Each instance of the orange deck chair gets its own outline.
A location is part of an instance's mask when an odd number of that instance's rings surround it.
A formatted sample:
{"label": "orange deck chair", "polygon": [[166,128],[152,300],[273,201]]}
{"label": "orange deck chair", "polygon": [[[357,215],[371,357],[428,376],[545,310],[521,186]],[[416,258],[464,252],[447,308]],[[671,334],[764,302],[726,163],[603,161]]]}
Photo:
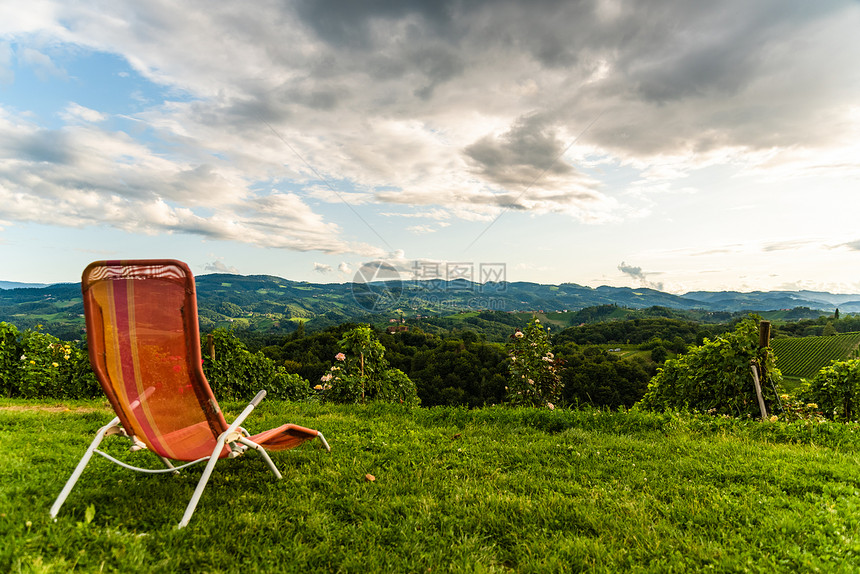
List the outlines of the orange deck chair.
{"label": "orange deck chair", "polygon": [[[232,424],[227,424],[203,372],[194,279],[188,265],[173,259],[93,262],[83,271],[82,288],[91,364],[117,416],[99,431],[49,512],[54,518],[95,452],[125,468],[150,473],[174,472],[203,460],[208,462],[178,527],[182,528],[188,524],[217,461],[222,458],[239,456],[249,447],[258,451],[278,480],[282,477],[266,451],[289,449],[318,437],[326,449],[331,450],[321,432],[290,424],[251,436],[240,425],[266,395],[265,389],[259,392]],[[131,450],[148,449],[160,457],[168,468],[156,470],[138,468],[122,462],[99,450],[98,446],[105,437],[115,434],[127,437],[133,442]],[[171,461],[188,462],[175,467]]]}

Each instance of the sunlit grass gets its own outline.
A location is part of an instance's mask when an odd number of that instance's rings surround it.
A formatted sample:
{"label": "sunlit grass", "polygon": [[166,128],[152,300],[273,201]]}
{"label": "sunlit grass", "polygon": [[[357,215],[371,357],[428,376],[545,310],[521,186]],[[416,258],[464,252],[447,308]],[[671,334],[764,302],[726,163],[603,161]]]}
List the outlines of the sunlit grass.
{"label": "sunlit grass", "polygon": [[[178,476],[143,476],[94,459],[54,523],[48,519],[49,507],[97,429],[112,417],[101,401],[73,403],[69,411],[21,409],[30,403],[1,401],[0,421],[0,567],[3,571],[298,571],[424,572],[430,571],[685,571],[852,572],[860,569],[860,430],[843,425],[775,424],[697,416],[503,409],[404,409],[390,406],[344,407],[264,402],[246,424],[252,433],[288,421],[324,431],[332,447],[331,455],[311,444],[273,456],[285,478],[277,482],[255,454],[219,463],[189,528],[175,529],[202,469],[191,469]],[[125,446],[116,438],[109,449],[122,455]],[[242,406],[226,404],[228,421]]]}

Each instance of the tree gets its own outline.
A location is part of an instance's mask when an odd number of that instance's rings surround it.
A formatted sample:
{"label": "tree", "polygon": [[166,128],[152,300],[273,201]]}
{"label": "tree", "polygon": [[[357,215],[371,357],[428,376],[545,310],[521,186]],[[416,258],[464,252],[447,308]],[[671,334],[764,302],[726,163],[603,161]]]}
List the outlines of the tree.
{"label": "tree", "polygon": [[490,344],[478,341],[468,342],[458,339],[445,339],[437,342],[434,347],[420,350],[413,355],[408,372],[411,379],[415,382],[422,405],[426,406],[447,405],[460,405],[472,407],[478,407],[488,404],[498,404],[504,401],[506,378],[508,374],[507,356],[503,347],[498,344]]}
{"label": "tree", "polygon": [[668,354],[666,349],[663,345],[659,345],[651,348],[651,360],[657,363],[663,363],[667,358]]}
{"label": "tree", "polygon": [[572,405],[589,405],[600,408],[617,409],[621,407],[631,407],[644,396],[650,377],[653,372],[653,364],[641,357],[620,359],[596,347],[581,348],[571,342],[556,348],[556,355],[564,365],[561,370],[564,403]]}

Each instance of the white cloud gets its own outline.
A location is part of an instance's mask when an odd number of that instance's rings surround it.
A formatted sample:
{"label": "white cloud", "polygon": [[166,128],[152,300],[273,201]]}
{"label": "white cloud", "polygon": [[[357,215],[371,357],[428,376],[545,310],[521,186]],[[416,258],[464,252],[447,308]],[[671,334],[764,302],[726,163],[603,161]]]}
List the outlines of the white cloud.
{"label": "white cloud", "polygon": [[312,265],[314,266],[314,271],[318,273],[325,274],[330,273],[334,270],[331,265],[316,262]]}
{"label": "white cloud", "polygon": [[652,281],[647,278],[655,273],[651,272],[644,272],[640,266],[629,265],[622,261],[617,268],[619,271],[635,280],[640,286],[662,291],[665,283]]}
{"label": "white cloud", "polygon": [[204,264],[204,271],[216,273],[220,273],[239,274],[239,270],[235,267],[226,265],[220,257],[214,261]]}
{"label": "white cloud", "polygon": [[41,80],[46,81],[52,76],[65,79],[67,75],[65,71],[57,66],[48,55],[34,49],[26,47],[18,51],[18,58],[23,62],[32,68],[34,72]]}
{"label": "white cloud", "polygon": [[381,253],[377,248],[361,243],[348,243],[339,238],[340,228],[315,212],[296,194],[273,191],[267,195],[253,194],[234,167],[227,165],[217,168],[207,165],[192,167],[163,157],[121,132],[108,132],[89,127],[71,125],[61,130],[46,130],[3,114],[0,107],[0,210],[0,217],[8,221],[26,221],[74,227],[107,225],[135,233],[190,233],[212,238],[301,251],[350,252],[366,255]]}
{"label": "white cloud", "polygon": [[427,234],[436,232],[438,228],[428,225],[416,225],[405,228],[409,231],[416,234]]}
{"label": "white cloud", "polygon": [[451,218],[451,214],[449,211],[439,208],[430,210],[413,212],[382,212],[379,214],[386,217],[403,218],[424,218],[436,220],[442,220]]}
{"label": "white cloud", "polygon": [[[97,2],[86,4],[34,0],[25,11],[0,6],[0,82],[13,82],[12,59],[48,80],[64,77],[60,53],[103,52],[122,56],[136,73],[162,87],[167,99],[155,102],[142,98],[122,114],[72,102],[60,114],[66,125],[58,130],[0,109],[0,218],[9,223],[32,221],[71,226],[102,224],[143,233],[181,232],[275,248],[380,257],[385,254],[363,224],[380,215],[418,235],[465,222],[493,222],[500,216],[561,214],[582,223],[627,222],[659,213],[698,171],[724,166],[731,175],[776,181],[809,176],[852,181],[860,174],[860,69],[855,65],[860,48],[860,6],[855,2],[760,1],[635,3],[618,0],[529,4],[515,1],[378,3],[370,5],[340,0],[258,3],[252,11],[242,4],[190,1],[182,4]],[[622,185],[612,178],[617,169],[630,172]]]}
{"label": "white cloud", "polygon": [[86,122],[95,123],[100,122],[106,119],[106,115],[96,110],[90,109],[73,102],[71,102],[66,108],[62,115],[67,122],[74,122],[78,120],[82,120]]}

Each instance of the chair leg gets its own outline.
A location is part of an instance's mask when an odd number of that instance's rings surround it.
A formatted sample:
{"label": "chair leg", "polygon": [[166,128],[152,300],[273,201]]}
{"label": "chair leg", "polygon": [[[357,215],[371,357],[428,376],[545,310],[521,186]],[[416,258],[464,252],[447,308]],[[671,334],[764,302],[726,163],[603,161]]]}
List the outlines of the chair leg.
{"label": "chair leg", "polygon": [[331,452],[331,449],[328,443],[322,433],[318,431],[318,437],[321,441],[322,442],[324,447],[327,451],[327,452]]}
{"label": "chair leg", "polygon": [[262,446],[246,438],[239,438],[237,441],[256,450],[263,458],[272,472],[278,480],[282,479],[282,476],[267,452]]}
{"label": "chair leg", "polygon": [[109,430],[119,425],[119,418],[115,417],[109,424],[101,428],[97,433],[93,441],[81,459],[56,500],[50,510],[50,516],[55,519],[60,509],[81,475],[91,458],[94,452],[102,441]]}
{"label": "chair leg", "polygon": [[225,435],[222,435],[217,442],[215,447],[199,480],[192,497],[187,506],[183,516],[177,527],[178,528],[183,528],[187,526],[193,514],[217,462],[226,442]]}
{"label": "chair leg", "polygon": [[176,469],[170,460],[160,455],[158,455],[159,457],[168,469],[173,469],[173,474],[179,474],[179,470]]}

